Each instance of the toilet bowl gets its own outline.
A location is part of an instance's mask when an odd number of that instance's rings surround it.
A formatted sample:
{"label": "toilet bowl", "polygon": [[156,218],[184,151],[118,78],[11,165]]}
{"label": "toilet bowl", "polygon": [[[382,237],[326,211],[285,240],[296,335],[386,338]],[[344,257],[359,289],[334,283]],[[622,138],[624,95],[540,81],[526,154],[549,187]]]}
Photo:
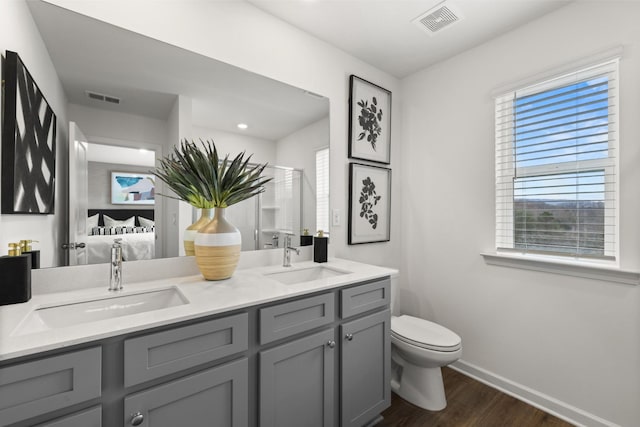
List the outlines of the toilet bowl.
{"label": "toilet bowl", "polygon": [[446,400],[442,376],[441,367],[448,365],[460,358],[462,352],[461,339],[457,334],[442,326],[426,320],[406,315],[391,317],[392,373],[391,388],[397,395],[415,405],[428,410],[436,411],[446,408]]}
{"label": "toilet bowl", "polygon": [[441,371],[441,367],[448,365],[460,358],[462,353],[461,338],[449,329],[430,321],[407,315],[400,315],[398,294],[400,290],[398,285],[399,281],[399,273],[391,277],[391,351],[392,364],[391,379],[391,389],[402,398],[415,405],[428,410],[437,411],[446,408],[446,400]]}

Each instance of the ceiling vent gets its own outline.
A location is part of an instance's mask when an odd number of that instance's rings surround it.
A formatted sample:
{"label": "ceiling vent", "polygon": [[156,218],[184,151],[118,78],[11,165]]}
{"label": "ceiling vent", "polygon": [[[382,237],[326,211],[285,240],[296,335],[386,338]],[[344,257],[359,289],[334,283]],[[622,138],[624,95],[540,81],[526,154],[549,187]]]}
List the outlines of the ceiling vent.
{"label": "ceiling vent", "polygon": [[455,7],[449,4],[440,3],[439,5],[416,18],[412,22],[430,35],[433,35],[442,30],[449,27],[453,24],[460,21],[462,18],[461,14],[457,11]]}
{"label": "ceiling vent", "polygon": [[86,95],[91,99],[99,101],[111,103],[116,105],[120,104],[121,100],[120,98],[95,92],[90,91],[86,91]]}

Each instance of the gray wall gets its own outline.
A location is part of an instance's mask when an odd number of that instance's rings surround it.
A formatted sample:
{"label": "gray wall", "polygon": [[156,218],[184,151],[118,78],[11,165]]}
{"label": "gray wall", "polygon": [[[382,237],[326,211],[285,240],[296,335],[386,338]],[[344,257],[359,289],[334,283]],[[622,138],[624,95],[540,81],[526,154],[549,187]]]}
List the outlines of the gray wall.
{"label": "gray wall", "polygon": [[[89,209],[140,209],[141,205],[135,205],[111,204],[110,188],[111,182],[111,172],[115,171],[119,172],[146,173],[152,168],[145,166],[139,166],[123,165],[108,163],[88,162],[88,205]],[[154,206],[150,205],[146,207],[152,208]]]}

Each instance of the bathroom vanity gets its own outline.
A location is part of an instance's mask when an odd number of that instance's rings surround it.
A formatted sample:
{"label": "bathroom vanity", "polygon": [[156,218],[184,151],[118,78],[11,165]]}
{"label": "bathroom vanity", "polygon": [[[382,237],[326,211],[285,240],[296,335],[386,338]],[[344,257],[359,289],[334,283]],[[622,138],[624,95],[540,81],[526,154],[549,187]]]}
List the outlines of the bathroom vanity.
{"label": "bathroom vanity", "polygon": [[31,302],[0,309],[0,426],[177,426],[186,424],[195,426],[326,427],[367,425],[390,405],[390,277],[394,270],[342,260],[330,260],[327,264],[299,263],[290,268],[264,267],[238,270],[230,280],[208,283],[198,275],[125,284],[125,290],[115,298],[102,287],[35,295]]}

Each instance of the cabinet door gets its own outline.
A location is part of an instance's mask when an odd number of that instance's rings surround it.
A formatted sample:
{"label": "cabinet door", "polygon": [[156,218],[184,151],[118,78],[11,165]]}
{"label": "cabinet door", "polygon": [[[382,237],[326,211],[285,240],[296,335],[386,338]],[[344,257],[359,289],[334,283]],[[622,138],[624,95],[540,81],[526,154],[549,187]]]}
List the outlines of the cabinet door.
{"label": "cabinet door", "polygon": [[248,423],[248,363],[246,358],[194,374],[126,397],[124,404],[124,426],[134,425],[144,427],[173,427],[185,425],[215,427],[246,427]]}
{"label": "cabinet door", "polygon": [[332,427],[334,414],[333,406],[334,388],[334,363],[336,347],[334,330],[330,329],[274,348],[260,353],[260,427]]}
{"label": "cabinet door", "polygon": [[374,418],[390,405],[390,310],[385,310],[342,325],[341,330],[342,349],[341,354],[341,427],[362,426]]}

